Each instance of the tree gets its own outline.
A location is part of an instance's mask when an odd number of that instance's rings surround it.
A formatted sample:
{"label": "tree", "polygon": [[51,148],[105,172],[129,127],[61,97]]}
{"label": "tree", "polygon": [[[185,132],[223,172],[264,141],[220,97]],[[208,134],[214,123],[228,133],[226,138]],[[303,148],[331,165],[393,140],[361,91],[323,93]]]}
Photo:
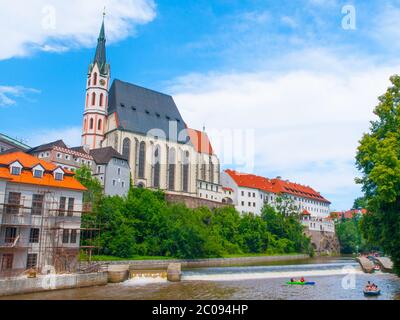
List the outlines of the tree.
{"label": "tree", "polygon": [[299,209],[295,204],[293,199],[289,196],[285,194],[281,194],[276,197],[275,202],[275,206],[277,211],[281,214],[286,217],[293,216],[298,216],[299,214]]}
{"label": "tree", "polygon": [[356,199],[355,199],[352,209],[365,209],[367,206],[367,201],[365,197],[360,197]]}
{"label": "tree", "polygon": [[90,168],[86,166],[82,166],[82,167],[75,171],[75,177],[82,185],[88,189],[88,190],[84,192],[84,196],[83,199],[84,203],[91,203],[94,205],[99,202],[103,195],[103,188],[99,180],[93,176]]}
{"label": "tree", "polygon": [[371,122],[370,132],[365,134],[361,139],[356,158],[357,167],[362,174],[361,178],[356,179],[356,182],[361,184],[367,201],[367,214],[362,221],[362,229],[365,237],[370,243],[381,246],[386,254],[390,255],[394,263],[395,270],[400,276],[400,160],[400,76],[392,76],[390,79],[392,84],[384,95],[379,98],[379,105],[375,108],[374,113],[378,119]]}

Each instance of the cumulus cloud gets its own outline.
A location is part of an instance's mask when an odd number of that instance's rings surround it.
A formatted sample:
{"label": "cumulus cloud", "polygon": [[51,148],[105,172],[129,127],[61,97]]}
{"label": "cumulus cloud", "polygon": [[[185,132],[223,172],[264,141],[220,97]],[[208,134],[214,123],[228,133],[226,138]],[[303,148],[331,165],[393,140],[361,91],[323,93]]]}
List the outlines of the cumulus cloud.
{"label": "cumulus cloud", "polygon": [[0,86],[0,107],[12,106],[17,104],[17,99],[21,99],[20,98],[29,100],[29,94],[35,93],[39,93],[41,91],[35,90],[37,89],[28,88],[21,86]]}
{"label": "cumulus cloud", "polygon": [[[373,116],[372,111],[378,102],[377,97],[384,93],[389,83],[389,78],[396,70],[400,70],[400,65],[377,66],[372,61],[363,61],[354,57],[342,57],[325,50],[317,49],[294,53],[289,56],[282,57],[281,61],[274,61],[274,65],[287,65],[279,71],[279,67],[272,71],[266,66],[258,71],[250,73],[204,74],[194,74],[179,78],[170,87],[187,122],[195,127],[200,128],[204,125],[204,118],[208,130],[226,128],[233,130],[255,129],[255,149],[254,160],[254,172],[272,177],[278,175],[302,183],[311,185],[326,194],[337,194],[350,189],[357,192],[359,188],[353,183],[356,172],[354,165],[354,158],[359,139],[368,129]],[[215,147],[223,160],[223,151],[220,144]],[[229,167],[236,163],[224,163]]]}
{"label": "cumulus cloud", "polygon": [[37,50],[56,52],[65,51],[71,48],[83,46],[92,46],[98,34],[104,5],[107,9],[107,34],[109,42],[115,42],[125,38],[132,34],[136,25],[148,23],[154,19],[156,14],[154,0],[105,0],[101,1],[95,0],[72,0],[68,1],[58,0],[0,0],[0,37],[3,44],[0,48],[0,60],[21,56],[26,56]]}

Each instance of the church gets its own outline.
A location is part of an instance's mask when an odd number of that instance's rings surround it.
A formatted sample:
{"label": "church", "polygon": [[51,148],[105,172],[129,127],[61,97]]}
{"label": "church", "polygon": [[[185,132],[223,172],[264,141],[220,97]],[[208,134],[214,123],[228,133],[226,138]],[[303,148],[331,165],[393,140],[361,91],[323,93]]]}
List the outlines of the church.
{"label": "church", "polygon": [[[112,147],[128,159],[131,171],[131,175],[134,185],[138,187],[164,190],[166,193],[198,198],[207,195],[207,201],[221,202],[223,192],[220,182],[220,163],[205,132],[191,129],[183,119],[172,97],[162,93],[133,84],[116,79],[110,84],[111,66],[107,62],[105,25],[103,20],[98,40],[95,56],[89,67],[87,76],[86,99],[83,116],[82,139],[82,146],[90,150],[106,147]],[[205,186],[214,194],[209,197],[209,193],[198,191]]]}

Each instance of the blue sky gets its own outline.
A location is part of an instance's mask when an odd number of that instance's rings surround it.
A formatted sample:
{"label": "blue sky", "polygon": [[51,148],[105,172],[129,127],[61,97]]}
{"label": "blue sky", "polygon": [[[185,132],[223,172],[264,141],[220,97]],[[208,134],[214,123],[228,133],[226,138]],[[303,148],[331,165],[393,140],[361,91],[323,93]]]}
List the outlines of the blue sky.
{"label": "blue sky", "polygon": [[[249,0],[184,1],[164,0],[107,0],[103,1],[87,0],[84,7],[80,1],[1,0],[0,25],[0,110],[0,132],[26,140],[31,145],[62,138],[69,144],[78,144],[84,99],[87,67],[93,56],[104,4],[107,8],[106,27],[108,42],[107,52],[113,77],[174,95],[186,123],[200,130],[205,124],[212,137],[220,129],[249,131],[254,130],[254,173],[271,177],[278,176],[312,186],[333,202],[332,209],[347,209],[361,192],[355,184],[354,156],[358,141],[368,128],[377,98],[387,88],[389,76],[400,71],[400,1],[289,0],[285,1]],[[356,14],[356,30],[345,30],[342,26],[342,7],[352,4]],[[223,152],[216,136],[216,149]],[[225,166],[241,167],[230,163]]]}

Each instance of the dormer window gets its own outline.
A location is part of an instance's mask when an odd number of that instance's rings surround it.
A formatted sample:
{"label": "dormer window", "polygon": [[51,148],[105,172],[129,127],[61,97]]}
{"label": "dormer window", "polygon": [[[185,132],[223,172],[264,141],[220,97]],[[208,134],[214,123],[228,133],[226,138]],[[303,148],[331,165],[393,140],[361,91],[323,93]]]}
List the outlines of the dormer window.
{"label": "dormer window", "polygon": [[54,177],[54,179],[58,181],[62,181],[64,178],[64,172],[62,168],[61,167],[57,168],[57,169],[53,171]]}
{"label": "dormer window", "polygon": [[33,172],[33,176],[36,178],[42,178],[43,176],[43,171],[39,169],[35,169]]}
{"label": "dormer window", "polygon": [[10,164],[10,173],[13,175],[17,176],[21,175],[21,174],[23,167],[19,161],[16,161]]}
{"label": "dormer window", "polygon": [[11,174],[14,175],[20,175],[21,173],[21,168],[16,166],[12,166],[11,169]]}

